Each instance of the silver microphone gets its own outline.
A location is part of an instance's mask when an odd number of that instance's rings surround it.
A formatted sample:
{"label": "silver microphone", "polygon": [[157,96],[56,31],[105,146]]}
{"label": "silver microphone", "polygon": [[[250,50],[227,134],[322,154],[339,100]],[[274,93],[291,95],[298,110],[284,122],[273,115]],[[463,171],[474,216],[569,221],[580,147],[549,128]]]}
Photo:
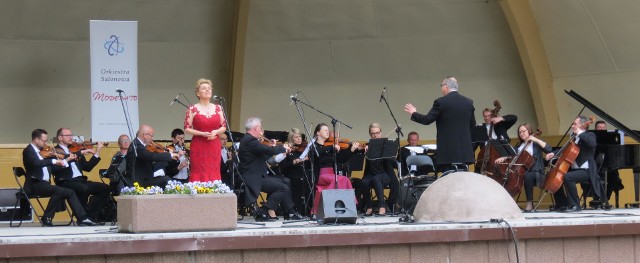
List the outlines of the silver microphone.
{"label": "silver microphone", "polygon": [[169,105],[172,106],[172,104],[174,104],[178,99],[180,95],[179,93],[175,98],[175,99],[171,101]]}
{"label": "silver microphone", "polygon": [[290,97],[292,101],[290,104],[290,106],[294,104],[293,103],[297,101],[298,92],[297,91],[295,95],[291,95]]}
{"label": "silver microphone", "polygon": [[223,100],[223,97],[215,95],[214,94],[213,99],[217,101],[222,100]]}
{"label": "silver microphone", "polygon": [[116,92],[120,93],[125,92],[121,89],[116,89]]}
{"label": "silver microphone", "polygon": [[382,101],[384,97],[384,95],[386,91],[386,87],[384,87],[380,97],[379,102],[383,102]]}

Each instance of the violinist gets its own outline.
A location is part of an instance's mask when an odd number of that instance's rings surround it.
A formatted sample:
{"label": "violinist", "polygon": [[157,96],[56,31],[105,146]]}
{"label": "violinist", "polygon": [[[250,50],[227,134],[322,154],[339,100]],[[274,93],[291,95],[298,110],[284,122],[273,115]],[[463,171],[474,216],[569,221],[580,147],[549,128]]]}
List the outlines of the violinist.
{"label": "violinist", "polygon": [[[534,164],[531,167],[524,175],[524,187],[526,198],[526,206],[524,210],[526,212],[531,212],[533,209],[533,190],[534,184],[541,188],[545,178],[544,167],[543,153],[549,153],[553,150],[550,145],[533,135],[531,127],[528,123],[524,123],[517,127],[520,141],[516,148],[518,153],[526,151],[535,158]],[[495,160],[495,164],[503,163],[510,160],[513,157],[501,157]]]}
{"label": "violinist", "polygon": [[[367,158],[366,162],[363,177],[361,181],[360,190],[363,196],[363,200],[365,203],[365,216],[373,216],[373,206],[370,188],[373,188],[376,194],[378,202],[378,215],[383,216],[386,214],[387,205],[384,199],[384,185],[390,185],[390,204],[395,205],[395,197],[398,185],[398,182],[394,170],[395,159],[384,159],[368,160]],[[378,123],[372,123],[369,127],[369,134],[371,139],[377,139],[382,138],[382,131]]]}
{"label": "violinist", "polygon": [[24,168],[26,172],[24,188],[27,193],[46,197],[50,197],[49,201],[41,219],[42,225],[49,227],[53,226],[52,220],[56,212],[62,207],[64,207],[64,202],[67,201],[77,219],[78,225],[83,226],[91,226],[96,225],[87,216],[86,212],[74,191],[70,189],[58,186],[51,185],[50,181],[51,175],[51,168],[54,166],[68,166],[66,160],[58,159],[46,159],[41,156],[40,151],[46,144],[48,140],[48,133],[43,129],[36,129],[31,134],[32,140],[30,144],[24,148],[22,155]]}
{"label": "violinist", "polygon": [[[179,157],[179,160],[173,160],[168,162],[165,171],[166,175],[171,177],[174,179],[183,183],[187,183],[189,175],[189,161],[186,154]],[[185,132],[181,129],[177,128],[172,131],[171,136],[172,140],[172,144],[166,147],[171,151],[176,152],[182,151],[187,152],[185,145]]]}
{"label": "violinist", "polygon": [[290,182],[292,197],[298,212],[303,215],[308,215],[309,210],[304,208],[310,208],[311,179],[308,177],[311,173],[309,159],[308,155],[301,159],[300,157],[307,147],[307,141],[303,141],[301,131],[294,127],[289,133],[287,143],[293,150],[289,153],[284,153],[275,157],[281,174],[290,180]]}
{"label": "violinist", "polygon": [[[153,186],[157,186],[164,188],[170,179],[156,168],[158,162],[167,162],[171,160],[177,160],[185,153],[181,151],[177,153],[166,151],[153,142],[154,134],[154,129],[148,125],[141,125],[136,134],[136,138],[131,144],[126,156],[127,168],[127,174],[131,176],[134,182],[138,182],[140,186],[144,187]],[[159,149],[161,151],[157,151],[152,148]],[[147,147],[148,147],[155,151],[151,151]]]}
{"label": "violinist", "polygon": [[[587,131],[588,127],[588,118],[584,116],[579,116],[572,122],[571,129],[575,136],[575,142],[579,148],[579,152],[569,171],[564,175],[563,180],[564,192],[562,187],[554,193],[557,211],[575,212],[580,211],[579,198],[577,191],[576,183],[590,182],[593,186],[600,186],[600,179],[597,173],[597,167],[594,157],[597,143],[595,134]],[[601,187],[594,187],[594,192],[599,198],[601,195]],[[549,160],[559,153],[553,152],[547,154],[545,158]]]}
{"label": "violinist", "polygon": [[315,142],[315,151],[311,151],[311,154],[315,155],[317,150],[317,154],[316,158],[312,158],[314,162],[314,173],[317,179],[316,181],[314,201],[312,209],[312,212],[315,216],[321,197],[321,191],[325,189],[354,189],[348,177],[341,175],[338,176],[338,187],[335,187],[334,161],[333,156],[335,152],[337,162],[345,163],[360,146],[358,142],[353,142],[348,148],[341,150],[340,145],[324,145],[330,134],[328,126],[323,123],[319,123],[314,130]]}
{"label": "violinist", "polygon": [[[95,222],[100,217],[100,213],[103,207],[110,197],[110,189],[108,185],[100,182],[89,181],[87,177],[83,175],[83,171],[89,172],[99,163],[101,159],[99,155],[103,147],[103,142],[98,142],[95,150],[89,148],[81,150],[77,152],[71,152],[70,149],[74,144],[72,131],[68,128],[60,128],[57,132],[57,136],[59,143],[55,147],[57,151],[62,151],[69,158],[68,165],[61,167],[54,167],[52,170],[55,180],[56,185],[71,189],[75,192],[80,202],[90,218]],[[84,154],[93,154],[88,161]],[[90,203],[88,197],[93,196]]]}
{"label": "violinist", "polygon": [[[244,179],[245,185],[244,199],[246,207],[252,207],[256,221],[273,221],[277,220],[275,212],[279,206],[287,213],[287,219],[291,219],[296,220],[305,218],[295,210],[295,206],[291,198],[290,188],[281,178],[269,175],[266,160],[274,155],[290,151],[289,145],[279,145],[273,140],[267,145],[260,143],[257,138],[263,137],[264,131],[260,118],[253,117],[248,119],[245,123],[246,134],[242,137],[238,151],[240,162],[239,171]],[[256,203],[261,191],[268,194],[267,202],[262,207],[258,208]]]}

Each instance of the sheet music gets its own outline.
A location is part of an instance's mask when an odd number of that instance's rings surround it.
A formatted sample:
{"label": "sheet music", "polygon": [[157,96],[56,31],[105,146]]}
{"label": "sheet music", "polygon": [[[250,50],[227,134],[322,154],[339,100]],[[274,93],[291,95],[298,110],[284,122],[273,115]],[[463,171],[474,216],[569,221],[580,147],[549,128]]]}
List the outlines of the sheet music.
{"label": "sheet music", "polygon": [[414,152],[420,154],[424,153],[425,149],[425,148],[418,146],[406,146],[404,147],[412,152]]}
{"label": "sheet music", "polygon": [[423,147],[423,148],[427,150],[433,150],[433,151],[437,150],[437,145],[435,144],[426,144],[421,146]]}
{"label": "sheet music", "polygon": [[300,156],[299,159],[304,160],[308,153],[311,147],[315,142],[315,138],[313,139],[312,139],[303,152]]}

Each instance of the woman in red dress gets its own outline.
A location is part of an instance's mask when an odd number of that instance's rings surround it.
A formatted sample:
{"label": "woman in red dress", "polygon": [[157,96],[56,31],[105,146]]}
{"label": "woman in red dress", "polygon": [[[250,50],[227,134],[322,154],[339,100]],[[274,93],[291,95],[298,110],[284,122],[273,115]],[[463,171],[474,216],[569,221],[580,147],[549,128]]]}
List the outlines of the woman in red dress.
{"label": "woman in red dress", "polygon": [[200,101],[187,109],[184,125],[185,132],[192,135],[190,154],[191,168],[189,181],[194,182],[198,181],[203,182],[212,181],[221,179],[220,171],[221,155],[221,144],[218,135],[226,132],[226,126],[221,106],[210,103],[212,95],[212,84],[211,80],[205,79],[199,79],[196,83],[195,92]]}

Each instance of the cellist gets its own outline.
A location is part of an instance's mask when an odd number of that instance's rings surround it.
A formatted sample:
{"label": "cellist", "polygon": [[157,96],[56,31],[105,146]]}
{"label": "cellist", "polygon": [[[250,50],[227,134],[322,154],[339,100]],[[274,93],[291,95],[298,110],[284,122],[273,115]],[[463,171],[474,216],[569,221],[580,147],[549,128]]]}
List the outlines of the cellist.
{"label": "cellist", "polygon": [[[527,123],[524,123],[518,126],[518,131],[520,143],[516,145],[517,153],[519,155],[522,151],[526,151],[536,159],[530,169],[524,174],[524,187],[526,198],[526,206],[524,210],[526,212],[531,212],[533,209],[533,188],[535,184],[541,187],[544,182],[544,175],[545,177],[544,168],[543,153],[549,153],[553,151],[550,145],[533,135],[531,126]],[[511,158],[512,157],[502,157],[495,160],[496,164],[502,163]]]}
{"label": "cellist", "polygon": [[[572,122],[571,129],[575,136],[575,142],[580,151],[568,172],[564,176],[562,185],[565,190],[560,189],[554,193],[557,211],[573,212],[580,211],[579,198],[577,191],[576,183],[584,183],[589,182],[594,186],[600,186],[600,179],[597,174],[597,166],[594,157],[597,143],[595,134],[587,131],[589,119],[584,116],[579,116]],[[601,187],[594,187],[594,192],[599,198],[601,195]],[[549,160],[554,157],[557,153],[553,152],[546,155],[546,159]]]}

